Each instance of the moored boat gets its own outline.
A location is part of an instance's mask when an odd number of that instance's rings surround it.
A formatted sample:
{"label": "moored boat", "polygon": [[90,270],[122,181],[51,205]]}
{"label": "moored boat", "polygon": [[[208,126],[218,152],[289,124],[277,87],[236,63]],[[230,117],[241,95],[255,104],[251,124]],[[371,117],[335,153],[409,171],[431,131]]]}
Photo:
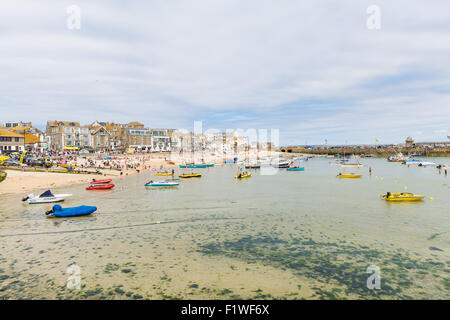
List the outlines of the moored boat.
{"label": "moored boat", "polygon": [[250,165],[245,165],[245,169],[260,169],[261,167],[261,165],[257,164],[248,164]]}
{"label": "moored boat", "polygon": [[420,167],[435,166],[436,166],[436,163],[432,162],[419,162],[418,165]]}
{"label": "moored boat", "polygon": [[96,211],[98,207],[92,206],[87,206],[83,205],[83,206],[67,208],[63,208],[59,205],[54,205],[53,208],[45,213],[47,215],[51,214],[55,217],[71,217],[89,215]]}
{"label": "moored boat", "polygon": [[181,174],[180,173],[179,178],[197,178],[203,176],[199,173],[192,173],[190,174]]}
{"label": "moored boat", "polygon": [[305,168],[303,167],[289,167],[285,170],[290,171],[304,171]]}
{"label": "moored boat", "polygon": [[342,178],[361,178],[362,176],[362,174],[346,173],[339,173],[337,176],[337,177]]}
{"label": "moored boat", "polygon": [[95,185],[91,185],[87,187],[86,186],[86,190],[106,190],[111,189],[116,185],[112,184],[108,184],[102,185],[93,184]]}
{"label": "moored boat", "polygon": [[72,196],[72,194],[59,194],[53,195],[50,190],[47,190],[47,191],[38,196],[34,195],[35,194],[30,194],[26,197],[23,198],[22,201],[27,201],[29,205],[30,204],[34,204],[51,203],[61,202],[65,200],[65,198]]}
{"label": "moored boat", "polygon": [[410,193],[392,193],[388,192],[385,194],[380,196],[380,198],[385,200],[388,201],[396,202],[407,201],[419,201],[423,200],[425,196],[421,195],[417,195]]}
{"label": "moored boat", "polygon": [[171,172],[159,172],[154,174],[156,176],[171,176],[175,174]]}
{"label": "moored boat", "polygon": [[186,165],[181,165],[178,167],[183,168],[206,168],[209,166],[205,164],[188,164]]}
{"label": "moored boat", "polygon": [[91,185],[100,184],[108,184],[113,181],[112,180],[112,179],[97,180],[93,179],[90,183]]}
{"label": "moored boat", "polygon": [[392,155],[387,158],[388,161],[391,162],[402,162],[410,158],[405,156],[401,153],[400,153],[396,155]]}
{"label": "moored boat", "polygon": [[242,173],[237,173],[235,176],[236,179],[240,179],[247,178],[251,177],[252,173],[250,172],[240,172]]}
{"label": "moored boat", "polygon": [[416,159],[412,159],[410,160],[406,160],[402,162],[402,164],[407,165],[416,165],[420,163],[421,161]]}
{"label": "moored boat", "polygon": [[178,186],[179,184],[178,182],[170,181],[150,181],[144,185],[147,187],[167,187]]}

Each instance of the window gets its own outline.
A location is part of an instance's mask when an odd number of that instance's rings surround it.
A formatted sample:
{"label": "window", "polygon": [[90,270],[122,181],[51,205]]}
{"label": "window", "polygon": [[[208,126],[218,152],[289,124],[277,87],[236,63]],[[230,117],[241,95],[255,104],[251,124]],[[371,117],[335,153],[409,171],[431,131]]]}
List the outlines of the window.
{"label": "window", "polygon": [[17,136],[15,139],[15,142],[19,142],[19,138]]}

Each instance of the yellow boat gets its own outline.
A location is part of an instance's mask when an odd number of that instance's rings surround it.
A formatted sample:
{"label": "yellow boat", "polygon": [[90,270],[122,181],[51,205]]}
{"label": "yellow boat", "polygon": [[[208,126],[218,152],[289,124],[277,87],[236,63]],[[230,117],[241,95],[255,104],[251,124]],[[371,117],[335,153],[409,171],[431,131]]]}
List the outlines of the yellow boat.
{"label": "yellow boat", "polygon": [[361,178],[362,176],[362,174],[346,173],[343,174],[341,173],[337,175],[337,177],[342,178]]}
{"label": "yellow boat", "polygon": [[71,167],[75,169],[75,168],[79,168],[81,167],[71,164],[58,164],[59,167],[65,168],[67,169]]}
{"label": "yellow boat", "polygon": [[199,177],[203,176],[199,173],[194,173],[190,174],[180,174],[179,177],[182,178],[190,178]]}
{"label": "yellow boat", "polygon": [[380,196],[381,199],[385,199],[387,201],[399,202],[402,201],[419,201],[423,200],[425,196],[421,195],[417,195],[410,193],[392,193],[388,192],[387,194],[383,195]]}
{"label": "yellow boat", "polygon": [[158,176],[171,176],[175,174],[171,173],[156,173],[153,175]]}
{"label": "yellow boat", "polygon": [[252,175],[251,172],[244,172],[242,173],[237,173],[235,177],[236,179],[240,179],[252,177],[250,176]]}

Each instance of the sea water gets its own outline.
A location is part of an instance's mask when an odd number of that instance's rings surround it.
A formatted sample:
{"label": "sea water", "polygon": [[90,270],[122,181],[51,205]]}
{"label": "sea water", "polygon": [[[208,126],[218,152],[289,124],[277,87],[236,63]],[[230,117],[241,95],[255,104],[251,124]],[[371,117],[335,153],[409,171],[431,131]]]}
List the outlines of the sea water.
{"label": "sea water", "polygon": [[[275,175],[261,175],[259,170],[252,170],[252,178],[241,180],[234,179],[237,168],[234,164],[194,170],[202,173],[203,177],[182,180],[177,188],[145,188],[145,183],[150,180],[164,180],[147,173],[114,179],[115,189],[103,191],[86,191],[84,185],[53,189],[53,193],[73,193],[61,206],[95,205],[99,210],[91,216],[72,218],[49,218],[43,213],[51,208],[51,204],[29,205],[20,201],[24,194],[0,195],[0,299],[272,299],[447,299],[450,295],[450,177],[432,167],[425,168],[388,162],[384,159],[362,159],[363,168],[343,168],[325,158],[301,162],[306,171],[287,171],[281,168]],[[424,201],[416,203],[388,203],[378,197],[387,192],[411,192],[427,196]],[[364,174],[361,179],[340,179],[335,176],[340,172]],[[438,163],[450,163],[448,158],[426,159]],[[178,174],[192,169],[176,169]],[[380,283],[374,286],[374,277]]]}

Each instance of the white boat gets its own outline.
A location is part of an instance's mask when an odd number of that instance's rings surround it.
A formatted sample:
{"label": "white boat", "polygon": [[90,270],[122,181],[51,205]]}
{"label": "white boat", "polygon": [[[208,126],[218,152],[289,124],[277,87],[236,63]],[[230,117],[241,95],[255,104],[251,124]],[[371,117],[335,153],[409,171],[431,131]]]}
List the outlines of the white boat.
{"label": "white boat", "polygon": [[363,167],[363,164],[360,163],[354,155],[354,159],[357,161],[352,163],[348,162],[343,162],[339,165],[343,168],[359,168]]}
{"label": "white boat", "polygon": [[435,166],[436,164],[437,163],[429,162],[420,162],[416,165],[425,167],[428,166]]}
{"label": "white boat", "polygon": [[164,181],[151,181],[146,184],[145,185],[145,186],[154,187],[166,187],[177,186],[180,184],[177,182],[171,181],[167,181],[168,180]]}
{"label": "white boat", "polygon": [[363,164],[357,163],[344,163],[340,165],[343,168],[359,168],[363,167]]}
{"label": "white boat", "polygon": [[51,203],[61,202],[65,200],[65,198],[72,196],[72,194],[59,194],[53,195],[50,190],[47,190],[47,191],[38,196],[37,196],[32,193],[30,194],[26,197],[21,200],[23,201],[27,201],[29,205],[30,204]]}

